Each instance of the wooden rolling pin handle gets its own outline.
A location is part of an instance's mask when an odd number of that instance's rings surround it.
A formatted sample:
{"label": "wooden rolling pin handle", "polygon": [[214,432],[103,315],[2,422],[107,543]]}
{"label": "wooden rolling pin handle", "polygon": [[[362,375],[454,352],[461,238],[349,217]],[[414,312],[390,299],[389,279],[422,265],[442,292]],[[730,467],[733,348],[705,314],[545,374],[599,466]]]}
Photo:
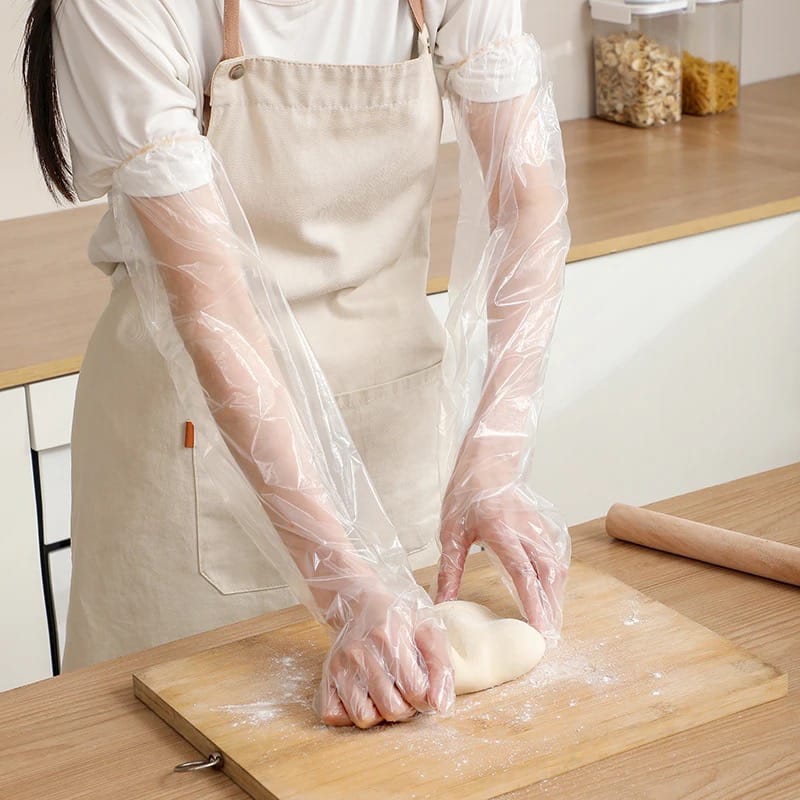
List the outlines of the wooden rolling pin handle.
{"label": "wooden rolling pin handle", "polygon": [[800,586],[800,548],[684,519],[666,514],[615,502],[609,510],[605,521],[606,531],[611,537],[793,585]]}

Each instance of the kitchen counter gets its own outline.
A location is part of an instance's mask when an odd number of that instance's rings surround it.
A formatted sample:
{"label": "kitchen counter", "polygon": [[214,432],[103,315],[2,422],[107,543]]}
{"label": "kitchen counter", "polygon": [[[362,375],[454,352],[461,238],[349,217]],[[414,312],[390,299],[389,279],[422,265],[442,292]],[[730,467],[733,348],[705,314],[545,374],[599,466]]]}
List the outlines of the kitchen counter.
{"label": "kitchen counter", "polygon": [[[728,638],[789,674],[790,690],[787,697],[671,737],[504,796],[508,800],[553,797],[575,800],[729,800],[735,796],[752,800],[796,800],[800,795],[800,637],[797,588],[610,540],[600,519],[572,527],[575,557],[604,570]],[[172,774],[174,764],[197,757],[193,748],[132,696],[131,671],[300,620],[306,611],[295,607],[49,680],[0,695],[0,797],[18,800],[73,800],[111,795],[117,800],[181,800],[203,796],[204,800],[245,800],[246,795],[222,774]],[[798,463],[651,504],[650,508],[800,546],[800,467]],[[419,573],[426,584],[429,572]]]}
{"label": "kitchen counter", "polygon": [[[739,111],[710,118],[684,117],[681,124],[642,131],[594,119],[570,121],[563,125],[570,197],[569,219],[574,239],[568,260],[576,261],[800,210],[800,79],[798,75],[744,87]],[[0,223],[0,389],[77,372],[92,329],[107,300],[109,289],[107,278],[87,262],[86,247],[90,234],[106,207],[96,205]],[[432,250],[428,289],[431,293],[446,291],[455,221],[458,213],[457,144],[442,145],[433,211]]]}

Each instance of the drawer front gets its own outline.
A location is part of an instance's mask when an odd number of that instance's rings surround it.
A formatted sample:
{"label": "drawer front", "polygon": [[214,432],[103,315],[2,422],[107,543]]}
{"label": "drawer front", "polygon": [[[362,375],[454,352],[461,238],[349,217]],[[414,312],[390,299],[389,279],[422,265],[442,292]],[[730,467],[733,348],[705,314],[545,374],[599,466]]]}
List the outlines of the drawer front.
{"label": "drawer front", "polygon": [[70,539],[71,473],[70,449],[68,445],[40,451],[36,454],[38,461],[43,523],[43,540],[46,545]]}
{"label": "drawer front", "polygon": [[71,436],[71,429],[78,375],[74,374],[32,384],[26,386],[31,448],[40,451],[69,444]]}

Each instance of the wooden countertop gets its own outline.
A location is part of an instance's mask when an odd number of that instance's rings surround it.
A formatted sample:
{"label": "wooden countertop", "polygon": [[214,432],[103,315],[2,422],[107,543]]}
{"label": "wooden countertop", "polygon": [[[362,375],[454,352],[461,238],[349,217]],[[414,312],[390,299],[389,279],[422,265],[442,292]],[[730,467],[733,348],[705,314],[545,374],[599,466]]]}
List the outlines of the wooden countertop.
{"label": "wooden countertop", "polygon": [[[570,198],[569,217],[573,235],[570,262],[799,210],[800,208],[800,75],[743,87],[740,111],[709,118],[685,117],[680,124],[657,129],[638,130],[594,119],[571,121],[563,125]],[[88,338],[110,292],[106,277],[87,262],[86,242],[106,206],[91,206],[0,223],[0,389],[78,371]],[[433,213],[431,265],[428,292],[446,291],[458,203],[457,144],[449,143],[442,146]]]}
{"label": "wooden countertop", "polygon": [[[572,527],[575,557],[604,570],[746,648],[789,674],[790,691],[787,697],[610,758],[503,797],[509,800],[528,798],[569,798],[573,800],[729,800],[734,797],[756,800],[796,800],[800,795],[800,627],[798,588],[609,540],[600,519]],[[2,694],[0,694],[0,797],[18,800],[70,800],[111,795],[117,800],[188,800],[201,794],[204,800],[246,800],[246,795],[223,775],[181,775],[170,773],[174,765],[198,755],[183,739],[132,696],[131,671],[300,620],[306,611],[295,607]],[[650,508],[800,546],[800,467],[798,463],[652,504]]]}

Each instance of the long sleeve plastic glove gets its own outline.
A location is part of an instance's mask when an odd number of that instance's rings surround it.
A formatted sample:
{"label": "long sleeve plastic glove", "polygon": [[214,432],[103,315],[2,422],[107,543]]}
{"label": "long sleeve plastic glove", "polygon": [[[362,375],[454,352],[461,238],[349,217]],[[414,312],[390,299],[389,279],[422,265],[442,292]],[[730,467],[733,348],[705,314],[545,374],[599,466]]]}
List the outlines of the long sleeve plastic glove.
{"label": "long sleeve plastic glove", "polygon": [[[531,489],[530,471],[551,340],[563,293],[564,267],[571,237],[566,219],[567,197],[563,148],[550,82],[544,74],[540,48],[530,33],[499,42],[472,57],[448,74],[447,88],[460,149],[461,200],[450,283],[440,441],[440,475],[445,482],[440,536],[442,551],[436,600],[451,600],[457,595],[467,554],[472,543],[481,542],[490,551],[527,620],[551,641],[557,640],[561,628],[563,596],[571,549],[568,529],[556,509]],[[508,99],[496,99],[510,86]]]}
{"label": "long sleeve plastic glove", "polygon": [[[335,634],[315,705],[326,722],[367,727],[383,719],[407,719],[417,711],[448,711],[454,700],[452,673],[443,625],[432,618],[430,598],[414,579],[400,541],[379,500],[325,378],[277,282],[262,261],[250,229],[216,154],[206,138],[190,136],[158,141],[116,169],[110,197],[128,271],[147,328],[166,363],[186,415],[203,434],[197,450],[197,468],[206,473],[242,529],[283,576],[293,593]],[[156,176],[158,185],[175,187],[173,193],[150,196],[147,189]]]}

